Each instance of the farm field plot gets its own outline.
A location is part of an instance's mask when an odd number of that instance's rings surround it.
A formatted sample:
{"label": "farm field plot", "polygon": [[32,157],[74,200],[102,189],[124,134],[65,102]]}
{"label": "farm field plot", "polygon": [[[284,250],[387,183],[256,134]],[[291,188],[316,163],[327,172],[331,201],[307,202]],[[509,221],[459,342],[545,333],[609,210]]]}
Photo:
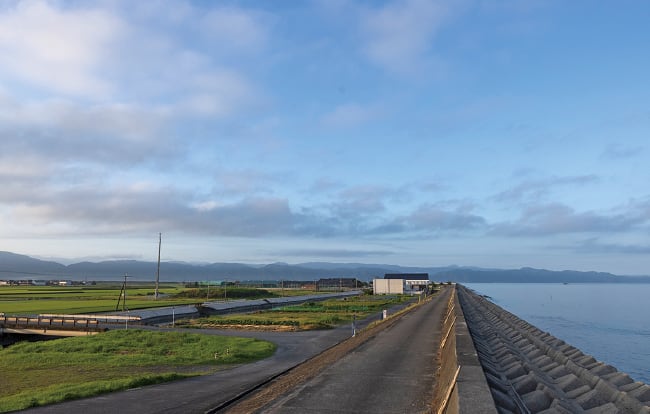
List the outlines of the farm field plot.
{"label": "farm field plot", "polygon": [[343,299],[333,299],[320,302],[308,302],[304,304],[282,307],[276,309],[237,315],[214,316],[184,321],[180,321],[178,326],[198,328],[239,328],[285,330],[300,330],[329,329],[344,323],[352,321],[354,317],[361,319],[375,312],[379,312],[389,306],[413,300],[410,296],[360,296]]}
{"label": "farm field plot", "polygon": [[[108,285],[104,286],[78,286],[68,287],[46,286],[33,287],[11,286],[0,287],[0,311],[9,314],[25,315],[43,313],[86,313],[110,311],[114,311],[120,296],[121,286]],[[159,291],[163,296],[156,301],[153,300],[154,287],[149,285],[134,287],[127,290],[128,309],[134,309],[195,303],[196,299],[176,297],[185,289],[180,285],[165,284]]]}
{"label": "farm field plot", "polygon": [[[16,286],[6,286],[0,287],[0,313],[15,315],[30,315],[42,313],[55,313],[78,314],[115,311],[121,291],[121,285],[107,285],[62,287],[54,286],[34,286],[30,287]],[[129,310],[200,303],[207,300],[249,299],[280,296],[264,289],[246,288],[219,288],[205,289],[187,288],[180,284],[161,284],[159,291],[160,295],[159,300],[154,300],[154,286],[150,284],[140,284],[127,288],[127,306]]]}

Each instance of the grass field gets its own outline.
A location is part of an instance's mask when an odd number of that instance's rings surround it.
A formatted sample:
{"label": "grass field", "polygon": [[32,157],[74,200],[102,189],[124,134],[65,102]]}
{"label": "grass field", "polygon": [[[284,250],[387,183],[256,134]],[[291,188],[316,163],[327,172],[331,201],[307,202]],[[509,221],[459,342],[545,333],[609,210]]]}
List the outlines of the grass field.
{"label": "grass field", "polygon": [[178,326],[205,328],[218,328],[229,327],[236,328],[244,326],[255,327],[263,327],[281,330],[297,330],[328,329],[347,322],[351,322],[354,316],[361,319],[375,312],[379,312],[389,306],[411,300],[411,298],[402,296],[362,296],[344,299],[335,299],[318,302],[310,302],[300,305],[283,307],[277,309],[238,315],[212,316],[198,319],[181,321]]}
{"label": "grass field", "polygon": [[5,412],[139,386],[213,372],[227,365],[249,362],[270,356],[275,350],[275,344],[253,339],[170,332],[161,333],[136,330],[118,330],[88,337],[70,338],[31,343],[25,342],[0,350],[0,412]]}
{"label": "grass field", "polygon": [[[117,284],[107,285],[62,287],[54,286],[0,286],[0,313],[11,315],[30,315],[42,313],[54,313],[79,314],[115,311],[121,291],[121,285]],[[233,287],[225,289],[219,288],[204,289],[186,288],[181,284],[162,284],[159,291],[161,295],[158,300],[154,300],[154,286],[140,284],[127,289],[127,308],[131,310],[167,306],[173,306],[199,303],[207,300],[248,299],[279,296],[279,294],[262,289]],[[286,289],[283,293],[289,294],[293,292]],[[311,292],[299,291],[303,294],[307,294]]]}

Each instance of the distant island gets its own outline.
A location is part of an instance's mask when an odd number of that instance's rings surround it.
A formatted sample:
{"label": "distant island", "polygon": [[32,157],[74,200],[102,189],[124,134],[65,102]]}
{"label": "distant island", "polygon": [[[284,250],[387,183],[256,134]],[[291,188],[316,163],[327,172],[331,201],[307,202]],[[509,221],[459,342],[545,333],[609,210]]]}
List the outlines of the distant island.
{"label": "distant island", "polygon": [[[442,267],[411,267],[381,264],[343,263],[316,262],[296,264],[278,263],[255,265],[232,263],[195,264],[179,262],[161,262],[160,281],[179,282],[214,280],[248,280],[252,281],[275,280],[316,280],[320,278],[353,277],[366,281],[382,277],[387,273],[428,273],[431,280],[441,282],[484,283],[650,283],[650,276],[622,276],[604,272],[558,271],[531,268],[511,269],[485,269],[473,267],[452,266]],[[153,262],[129,260],[118,260],[95,262],[83,262],[65,265],[52,261],[47,261],[9,252],[0,252],[0,280],[35,280],[66,279],[80,281],[120,281],[126,273],[134,281],[154,281],[157,264]]]}

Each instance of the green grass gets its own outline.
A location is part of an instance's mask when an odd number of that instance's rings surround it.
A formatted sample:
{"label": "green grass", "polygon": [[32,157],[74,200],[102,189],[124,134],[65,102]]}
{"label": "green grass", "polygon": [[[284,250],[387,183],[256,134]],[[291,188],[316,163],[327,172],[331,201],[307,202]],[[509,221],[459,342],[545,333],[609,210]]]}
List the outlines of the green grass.
{"label": "green grass", "polygon": [[[79,286],[67,287],[45,286],[26,287],[18,286],[0,286],[0,311],[9,315],[29,315],[45,313],[81,314],[114,311],[120,296],[121,285],[115,286],[100,285],[96,286]],[[163,296],[157,300],[153,300],[154,286],[138,285],[127,289],[127,307],[131,310],[167,306],[175,306],[199,303],[206,300],[207,290],[186,288],[179,284],[166,284],[161,287],[160,292]],[[278,295],[263,289],[228,287],[226,295],[229,299],[273,297]],[[219,288],[210,289],[209,300],[218,300],[224,297],[224,291]]]}
{"label": "green grass", "polygon": [[397,296],[361,296],[352,298],[327,300],[319,302],[310,302],[300,305],[288,306],[266,311],[261,311],[240,315],[215,316],[179,322],[182,326],[202,328],[236,327],[243,325],[262,327],[273,327],[296,330],[330,329],[343,323],[350,322],[356,316],[359,320],[375,312],[379,312],[389,306],[411,300],[411,297]]}
{"label": "green grass", "polygon": [[213,372],[226,365],[250,362],[273,355],[275,344],[254,339],[170,332],[153,332],[137,330],[120,330],[87,337],[72,338],[30,343],[26,342],[13,345],[0,351],[0,412],[10,411],[139,386]]}

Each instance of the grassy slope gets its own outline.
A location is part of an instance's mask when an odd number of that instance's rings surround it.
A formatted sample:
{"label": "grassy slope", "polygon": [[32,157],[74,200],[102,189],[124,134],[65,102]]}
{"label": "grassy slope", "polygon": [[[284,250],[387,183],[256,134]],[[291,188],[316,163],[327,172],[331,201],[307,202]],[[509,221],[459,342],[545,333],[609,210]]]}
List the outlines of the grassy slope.
{"label": "grassy slope", "polygon": [[169,332],[162,333],[133,330],[109,331],[100,335],[32,343],[20,343],[0,351],[0,412],[9,411],[112,391],[214,371],[225,365],[249,362],[269,356],[275,351],[275,345],[268,342],[252,339]]}

